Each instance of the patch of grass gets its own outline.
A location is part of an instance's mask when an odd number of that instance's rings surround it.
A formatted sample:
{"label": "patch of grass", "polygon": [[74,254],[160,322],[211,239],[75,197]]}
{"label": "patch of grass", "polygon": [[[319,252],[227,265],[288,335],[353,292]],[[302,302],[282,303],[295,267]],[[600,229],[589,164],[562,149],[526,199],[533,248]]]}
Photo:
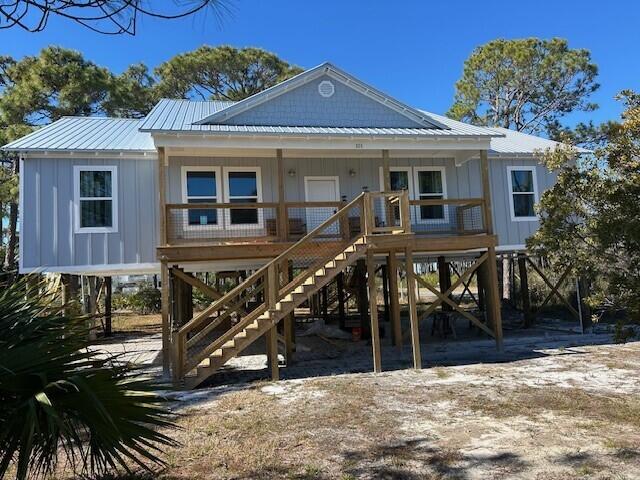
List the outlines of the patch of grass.
{"label": "patch of grass", "polygon": [[452,373],[444,367],[435,367],[433,370],[438,379],[445,379],[451,377]]}
{"label": "patch of grass", "polygon": [[459,450],[451,448],[443,448],[434,453],[430,458],[433,463],[450,467],[461,461],[463,458],[463,456]]}
{"label": "patch of grass", "polygon": [[140,315],[134,313],[124,312],[118,312],[114,314],[112,322],[112,328],[114,333],[130,333],[134,332],[145,333],[161,333],[162,323],[161,316],[158,314]]}
{"label": "patch of grass", "polygon": [[630,460],[635,459],[640,457],[640,450],[636,444],[630,441],[625,439],[613,438],[608,438],[603,441],[603,445],[608,449],[612,450],[615,457],[622,460]]}
{"label": "patch of grass", "polygon": [[301,478],[306,479],[304,480],[309,479],[309,480],[318,478],[322,475],[322,471],[319,467],[312,465],[308,465],[306,466],[305,466],[303,475]]}
{"label": "patch of grass", "polygon": [[484,394],[455,398],[466,408],[499,418],[519,416],[537,417],[548,411],[578,418],[590,418],[632,427],[640,427],[640,399],[630,395],[601,395],[578,388],[544,387],[540,388],[530,387],[523,387],[516,389],[498,392],[490,397]]}
{"label": "patch of grass", "polygon": [[587,476],[591,476],[603,470],[604,466],[594,461],[590,461],[577,466],[574,470],[576,474],[583,477]]}

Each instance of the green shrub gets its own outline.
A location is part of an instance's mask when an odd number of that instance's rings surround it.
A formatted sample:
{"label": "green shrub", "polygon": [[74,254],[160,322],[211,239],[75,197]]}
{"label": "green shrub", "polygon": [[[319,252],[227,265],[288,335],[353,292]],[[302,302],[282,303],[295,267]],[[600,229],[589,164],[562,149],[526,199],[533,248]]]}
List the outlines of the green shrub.
{"label": "green shrub", "polygon": [[616,323],[614,331],[614,341],[617,343],[624,343],[635,338],[636,334],[634,327],[626,321],[620,318]]}
{"label": "green shrub", "polygon": [[112,308],[115,310],[127,310],[131,308],[130,303],[130,296],[122,293],[114,293],[112,296]]}
{"label": "green shrub", "polygon": [[48,477],[55,471],[60,455],[76,473],[95,476],[119,467],[129,470],[130,462],[147,468],[146,462],[163,463],[159,456],[163,447],[177,444],[156,429],[160,427],[174,427],[164,399],[153,392],[157,387],[141,372],[97,349],[89,349],[85,318],[80,316],[64,316],[63,308],[52,296],[40,293],[39,286],[29,287],[29,280],[23,280],[0,290],[0,416],[0,478],[4,478],[10,466],[15,466],[14,476],[19,480],[37,476]]}
{"label": "green shrub", "polygon": [[128,301],[129,308],[134,312],[140,314],[144,314],[159,313],[161,310],[161,292],[150,285],[145,285],[137,292],[129,296]]}

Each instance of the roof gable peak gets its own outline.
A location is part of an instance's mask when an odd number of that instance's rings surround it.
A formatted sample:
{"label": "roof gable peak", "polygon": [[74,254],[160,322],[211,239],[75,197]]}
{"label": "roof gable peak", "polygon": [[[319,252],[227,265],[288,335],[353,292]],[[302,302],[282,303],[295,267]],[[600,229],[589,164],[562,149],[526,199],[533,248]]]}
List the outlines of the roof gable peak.
{"label": "roof gable peak", "polygon": [[448,126],[419,110],[413,108],[368,85],[337,67],[329,62],[325,62],[276,85],[235,103],[221,110],[194,122],[193,125],[204,125],[219,124],[229,120],[239,114],[250,110],[271,100],[311,82],[325,75],[355,91],[409,119],[416,124],[416,128],[442,129],[449,130]]}

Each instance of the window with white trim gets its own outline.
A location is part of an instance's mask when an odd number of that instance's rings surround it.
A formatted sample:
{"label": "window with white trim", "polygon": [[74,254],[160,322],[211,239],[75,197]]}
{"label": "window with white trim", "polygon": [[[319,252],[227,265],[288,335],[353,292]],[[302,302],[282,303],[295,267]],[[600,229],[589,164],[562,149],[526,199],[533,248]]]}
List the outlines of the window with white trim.
{"label": "window with white trim", "polygon": [[76,214],[76,231],[89,233],[94,232],[117,232],[117,166],[74,166],[74,187]]}
{"label": "window with white trim", "polygon": [[538,220],[534,208],[538,198],[536,175],[536,170],[534,166],[528,167],[511,167],[507,167],[511,217],[513,221],[519,221]]}
{"label": "window with white trim", "polygon": [[[262,201],[260,167],[230,167],[224,169],[225,187],[226,198],[229,203],[257,203]],[[254,208],[246,209],[231,209],[228,213],[228,224],[230,227],[239,226],[258,226],[262,225],[262,210]]]}
{"label": "window with white trim", "polygon": [[[219,184],[220,180],[219,175],[220,171],[219,167],[183,167],[183,198],[186,203],[194,204],[203,203],[218,203],[220,194]],[[187,222],[189,226],[219,226],[218,209],[188,209]]]}
{"label": "window with white trim", "polygon": [[[415,184],[416,198],[419,200],[434,200],[446,198],[446,189],[445,166],[440,167],[415,167]],[[447,215],[443,205],[421,205],[419,208],[419,220],[425,222],[447,220]]]}

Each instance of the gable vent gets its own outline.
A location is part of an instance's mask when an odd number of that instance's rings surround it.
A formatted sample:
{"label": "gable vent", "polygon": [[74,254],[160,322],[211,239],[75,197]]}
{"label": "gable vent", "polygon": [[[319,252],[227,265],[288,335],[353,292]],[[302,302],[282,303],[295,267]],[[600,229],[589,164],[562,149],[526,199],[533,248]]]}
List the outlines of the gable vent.
{"label": "gable vent", "polygon": [[325,98],[328,98],[334,95],[335,91],[335,89],[334,85],[331,81],[325,80],[321,82],[320,82],[318,86],[318,91],[321,96]]}

